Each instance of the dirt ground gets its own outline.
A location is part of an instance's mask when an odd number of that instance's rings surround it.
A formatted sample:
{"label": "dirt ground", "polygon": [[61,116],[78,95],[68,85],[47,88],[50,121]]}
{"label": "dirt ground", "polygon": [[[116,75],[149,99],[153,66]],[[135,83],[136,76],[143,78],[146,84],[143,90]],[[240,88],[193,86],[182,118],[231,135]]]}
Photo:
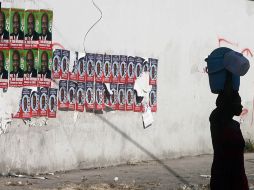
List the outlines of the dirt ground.
{"label": "dirt ground", "polygon": [[[212,155],[200,155],[202,156],[186,157],[178,159],[173,159],[153,161],[149,161],[137,163],[128,163],[124,165],[112,167],[79,170],[75,170],[64,172],[58,172],[45,175],[34,176],[34,178],[42,178],[40,179],[34,179],[30,176],[10,177],[0,177],[0,190],[46,190],[124,190],[203,190],[209,190],[208,186],[210,178],[210,169],[212,161]],[[254,153],[245,154],[245,166],[250,186],[250,189],[254,190]]]}

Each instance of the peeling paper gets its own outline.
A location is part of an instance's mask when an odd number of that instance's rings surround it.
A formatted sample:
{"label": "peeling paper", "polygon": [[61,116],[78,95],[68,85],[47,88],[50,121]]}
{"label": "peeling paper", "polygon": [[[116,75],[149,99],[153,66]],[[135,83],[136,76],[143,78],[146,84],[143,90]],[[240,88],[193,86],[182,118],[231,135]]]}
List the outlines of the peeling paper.
{"label": "peeling paper", "polygon": [[147,107],[146,110],[142,115],[143,120],[144,128],[146,128],[152,125],[153,121],[154,121],[150,107]]}
{"label": "peeling paper", "polygon": [[111,89],[110,88],[110,83],[104,83],[106,87],[106,88],[110,95],[114,94],[113,93]]}

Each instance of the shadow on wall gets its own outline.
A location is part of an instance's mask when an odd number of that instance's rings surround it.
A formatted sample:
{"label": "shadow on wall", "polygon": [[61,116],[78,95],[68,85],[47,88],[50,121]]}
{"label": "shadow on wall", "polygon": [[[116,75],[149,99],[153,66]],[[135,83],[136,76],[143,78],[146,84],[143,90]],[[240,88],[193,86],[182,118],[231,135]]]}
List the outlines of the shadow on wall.
{"label": "shadow on wall", "polygon": [[118,127],[106,119],[101,115],[96,114],[96,116],[104,122],[109,126],[115,131],[121,135],[128,141],[130,142],[143,152],[149,156],[154,160],[157,162],[172,175],[177,178],[180,182],[185,184],[188,185],[189,185],[189,182],[187,181],[175,171],[158,158],[153,154],[147,150],[147,149],[142,146],[129,136],[118,128]]}

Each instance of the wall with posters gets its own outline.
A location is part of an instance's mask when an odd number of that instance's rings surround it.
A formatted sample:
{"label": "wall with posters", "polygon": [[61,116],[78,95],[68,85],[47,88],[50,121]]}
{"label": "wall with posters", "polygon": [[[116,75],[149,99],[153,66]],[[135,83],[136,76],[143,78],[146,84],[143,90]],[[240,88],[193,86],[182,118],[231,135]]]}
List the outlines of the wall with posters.
{"label": "wall with posters", "polygon": [[[145,0],[129,1],[110,0],[106,1],[96,0],[103,13],[103,18],[89,33],[85,42],[87,52],[117,55],[130,55],[144,57],[159,58],[158,81],[158,111],[153,114],[154,122],[152,126],[147,129],[143,129],[141,113],[122,111],[97,113],[87,112],[79,113],[71,111],[62,111],[57,113],[57,119],[34,119],[30,127],[21,120],[13,120],[7,132],[0,136],[0,171],[9,171],[40,172],[97,166],[114,165],[127,162],[158,158],[158,159],[188,155],[194,155],[212,152],[208,117],[215,105],[216,96],[210,93],[207,76],[203,71],[205,57],[215,48],[222,46],[227,46],[239,51],[246,49],[250,52],[254,52],[253,37],[254,28],[253,19],[253,3],[242,0],[237,0],[233,2],[229,0],[198,0],[194,2],[184,2],[176,0],[160,1]],[[53,43],[58,43],[67,49],[82,52],[84,36],[88,30],[101,15],[89,0],[77,0],[73,2],[52,0],[3,0],[3,7],[8,6],[26,9],[50,9],[54,10],[53,37]],[[253,116],[253,85],[254,79],[253,70],[251,66],[249,73],[241,81],[240,92],[244,107],[248,110],[242,128],[245,137],[252,138],[254,133]],[[5,118],[16,111],[22,89],[16,88],[10,88],[6,93],[0,92],[0,118]],[[252,67],[253,62],[252,54],[248,55]]]}

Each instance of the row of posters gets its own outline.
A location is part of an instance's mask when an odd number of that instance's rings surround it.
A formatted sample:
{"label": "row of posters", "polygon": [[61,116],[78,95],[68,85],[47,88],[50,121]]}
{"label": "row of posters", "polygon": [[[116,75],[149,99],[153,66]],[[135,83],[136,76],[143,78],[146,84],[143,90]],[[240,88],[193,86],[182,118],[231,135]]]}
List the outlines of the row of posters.
{"label": "row of posters", "polygon": [[134,83],[135,79],[139,77],[143,72],[150,72],[150,85],[156,85],[157,75],[158,59],[149,58],[147,62],[143,57],[137,57],[122,55],[93,54],[91,53],[84,54],[76,52],[72,52],[67,50],[56,49],[53,53],[53,66],[52,70],[54,79],[76,80],[83,82],[92,82],[119,83]]}
{"label": "row of posters", "polygon": [[[40,88],[38,87],[37,91],[33,91],[27,88],[23,88],[22,93],[22,97],[20,101],[19,110],[12,118],[20,118],[43,117],[56,118],[56,114],[57,110],[70,111],[76,110],[80,112],[84,112],[84,109],[89,110],[103,110],[106,106],[110,107],[114,110],[130,111],[139,112],[143,112],[144,110],[142,103],[142,98],[138,97],[135,92],[133,88],[133,84],[110,84],[110,89],[107,89],[103,83],[85,82],[76,82],[72,81],[60,80],[59,83],[59,89],[51,88]],[[149,104],[152,112],[157,112],[157,86],[153,85],[151,91],[149,95]]]}
{"label": "row of posters", "polygon": [[26,50],[14,49],[9,50],[0,50],[0,88],[17,87],[30,86],[47,87],[51,87],[51,82],[52,76],[51,77],[52,54],[52,50],[30,49]]}
{"label": "row of posters", "polygon": [[48,49],[52,49],[52,33],[53,15],[53,11],[49,10],[29,10],[13,8],[2,8],[0,11],[0,49],[6,49],[10,48],[17,49],[22,49],[27,48],[25,49],[35,48]]}
{"label": "row of posters", "polygon": [[136,79],[144,72],[149,72],[150,79],[149,81],[150,85],[157,85],[157,79],[158,59],[149,58],[147,62],[144,58],[138,57],[119,55],[111,55],[93,54],[89,53],[85,54],[76,52],[71,52],[68,50],[55,50],[52,55],[52,50],[34,49],[23,50],[17,49],[11,49],[9,50],[0,50],[0,88],[15,87],[37,86],[40,87],[51,87],[51,79],[60,79],[84,82],[97,82],[112,83],[133,84]]}

